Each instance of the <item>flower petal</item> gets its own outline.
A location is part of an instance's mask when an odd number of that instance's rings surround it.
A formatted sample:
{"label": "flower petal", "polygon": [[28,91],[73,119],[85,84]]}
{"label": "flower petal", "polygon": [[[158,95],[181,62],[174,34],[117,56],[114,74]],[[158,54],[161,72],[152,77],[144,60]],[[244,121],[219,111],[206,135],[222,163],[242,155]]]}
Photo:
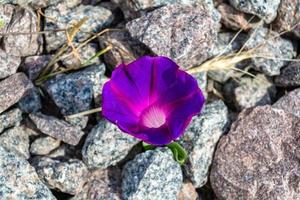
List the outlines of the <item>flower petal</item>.
{"label": "flower petal", "polygon": [[188,96],[192,93],[196,91],[202,93],[200,90],[197,82],[192,76],[185,72],[180,70],[177,70],[176,77],[172,84],[170,84],[168,88],[161,92],[160,98],[158,100],[159,104],[164,105],[169,104],[180,99],[184,98]]}
{"label": "flower petal", "polygon": [[112,85],[112,82],[106,82],[103,88],[102,99],[103,103],[102,104],[102,114],[106,119],[119,126],[119,128],[126,132],[132,132],[135,127],[137,126],[139,119],[137,115],[135,114],[134,109],[135,109],[133,105],[128,99],[124,98],[121,93],[118,93],[118,90],[115,90]]}
{"label": "flower petal", "polygon": [[173,107],[172,111],[169,114],[167,120],[169,129],[173,136],[173,140],[174,140],[181,136],[184,132],[184,131],[190,122],[193,116],[197,115],[201,110],[204,104],[205,100],[203,95],[201,91],[197,90],[192,93],[184,98],[181,98],[181,99],[174,102],[170,105],[171,104],[167,105]]}
{"label": "flower petal", "polygon": [[185,129],[191,120],[192,117],[201,111],[205,101],[205,99],[201,91],[198,86],[197,81],[190,75],[183,71],[178,71],[176,80],[174,84],[168,89],[164,93],[158,101],[158,102],[163,108],[168,117],[166,121],[167,121],[174,140],[178,138],[181,134],[182,135]]}
{"label": "flower petal", "polygon": [[166,125],[165,125],[158,128],[149,128],[141,127],[141,128],[138,133],[134,134],[130,134],[133,135],[135,137],[140,139],[145,142],[153,145],[160,146],[167,144],[168,144],[172,141],[172,137],[171,133]]}

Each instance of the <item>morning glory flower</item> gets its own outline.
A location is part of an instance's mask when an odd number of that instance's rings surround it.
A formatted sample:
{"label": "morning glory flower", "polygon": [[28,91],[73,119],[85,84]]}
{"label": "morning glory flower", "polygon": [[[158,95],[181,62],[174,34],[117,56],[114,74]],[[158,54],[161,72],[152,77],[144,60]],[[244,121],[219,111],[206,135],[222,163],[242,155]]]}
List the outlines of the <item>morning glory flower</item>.
{"label": "morning glory flower", "polygon": [[121,63],[113,72],[111,78],[104,86],[102,96],[102,113],[105,118],[119,127],[122,131],[131,135],[149,144],[160,146],[166,145],[179,138],[184,132],[193,117],[198,114],[203,106],[205,100],[203,94],[199,88],[196,80],[189,74],[184,71],[180,70],[178,65],[169,58],[160,56],[156,57],[144,56],[127,65]]}

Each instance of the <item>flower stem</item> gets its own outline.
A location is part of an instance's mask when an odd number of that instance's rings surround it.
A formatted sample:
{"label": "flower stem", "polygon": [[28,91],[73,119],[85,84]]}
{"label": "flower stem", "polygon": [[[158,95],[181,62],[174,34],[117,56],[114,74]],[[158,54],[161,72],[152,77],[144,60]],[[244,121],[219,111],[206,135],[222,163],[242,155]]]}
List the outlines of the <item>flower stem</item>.
{"label": "flower stem", "polygon": [[[181,165],[183,165],[187,159],[188,156],[186,151],[180,144],[176,142],[173,142],[165,146],[168,148],[172,151],[174,159],[177,162]],[[143,142],[142,143],[143,147],[145,151],[149,150],[153,150],[157,147],[156,146]]]}
{"label": "flower stem", "polygon": [[142,141],[142,145],[145,151],[149,150],[153,150],[157,147],[150,144],[143,142]]}

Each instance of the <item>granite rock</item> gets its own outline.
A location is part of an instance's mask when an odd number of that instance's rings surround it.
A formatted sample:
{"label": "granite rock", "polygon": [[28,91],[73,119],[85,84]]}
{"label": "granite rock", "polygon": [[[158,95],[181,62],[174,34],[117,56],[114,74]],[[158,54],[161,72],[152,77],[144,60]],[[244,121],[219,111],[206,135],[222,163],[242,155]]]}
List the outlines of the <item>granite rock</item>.
{"label": "granite rock", "polygon": [[134,0],[128,1],[116,0],[112,0],[114,3],[119,5],[123,12],[126,19],[133,19],[141,16],[145,14],[147,11],[162,7],[167,5],[176,4],[181,4],[185,5],[194,6],[198,4],[201,4],[205,6],[210,10],[211,14],[214,18],[219,20],[220,16],[220,15],[214,7],[214,4],[212,0]]}
{"label": "granite rock", "polygon": [[280,32],[285,31],[290,31],[294,33],[297,37],[300,37],[300,27],[295,25],[299,23],[300,17],[300,1],[298,0],[281,0],[281,2],[279,6],[278,11],[277,17],[274,23],[274,27],[276,31]]}
{"label": "granite rock", "polygon": [[0,117],[0,133],[4,130],[8,128],[12,127],[19,124],[22,119],[22,113],[20,109],[16,108],[13,109],[8,111],[1,114]]}
{"label": "granite rock", "polygon": [[[10,4],[6,4],[4,5],[0,5],[0,19],[3,19],[4,25],[0,30],[0,33],[8,33],[27,32],[25,33],[31,32],[35,32],[39,31],[39,27],[37,27],[37,17],[34,11],[29,8],[25,9],[19,6],[15,6]],[[21,34],[15,35],[12,34],[0,37],[2,43],[2,47],[9,55],[18,57],[25,56],[34,55],[40,52],[42,47],[41,42],[42,44],[42,39],[39,34],[25,34],[19,35]]]}
{"label": "granite rock", "polygon": [[244,12],[247,13],[253,14],[259,17],[265,21],[266,23],[270,23],[276,18],[277,14],[277,10],[279,6],[280,2],[280,0],[229,0],[232,6],[239,10]]}
{"label": "granite rock", "polygon": [[220,3],[217,7],[217,9],[219,12],[221,16],[221,21],[223,25],[227,28],[238,31],[239,30],[241,29],[246,30],[254,28],[259,24],[261,23],[259,22],[252,22],[247,18],[247,14],[238,10],[237,10],[231,6],[225,3]]}
{"label": "granite rock", "polygon": [[89,168],[97,168],[104,169],[112,165],[116,165],[120,161],[125,158],[134,145],[138,144],[138,140],[127,134],[121,131],[114,125],[102,119],[92,130],[89,134],[82,149],[82,154],[83,160]]}
{"label": "granite rock", "polygon": [[103,49],[110,45],[114,48],[103,55],[105,62],[111,69],[113,69],[119,64],[124,63],[126,64],[138,58],[146,53],[145,49],[141,43],[136,40],[133,39],[127,31],[117,31],[113,32],[109,32],[99,38],[100,47]]}
{"label": "granite rock", "polygon": [[187,176],[193,183],[195,187],[199,188],[206,184],[208,178],[209,172],[209,168],[211,164],[213,158],[214,150],[220,137],[224,134],[229,124],[228,110],[225,104],[220,100],[205,105],[203,110],[198,116],[194,117],[187,130],[180,140],[180,142],[184,148],[188,151],[189,158],[187,163],[184,167],[184,171]]}
{"label": "granite rock", "polygon": [[[210,53],[211,55],[211,57],[222,55],[224,55],[236,52],[243,46],[246,40],[247,36],[245,34],[241,34],[235,35],[238,33],[224,32],[219,32],[217,38],[214,42],[214,47]],[[234,40],[232,39],[235,38]]]}
{"label": "granite rock", "polygon": [[25,58],[22,66],[21,67],[22,71],[24,71],[27,75],[30,80],[34,80],[38,77],[41,72],[47,65],[50,61],[51,61],[52,57],[51,55],[39,55],[37,56],[30,56]]}
{"label": "granite rock", "polygon": [[45,136],[47,137],[40,137],[36,139],[31,143],[30,148],[30,153],[34,155],[46,155],[50,153],[54,150],[58,148],[60,145],[61,141],[56,139],[49,136]]}
{"label": "granite rock", "polygon": [[[217,39],[214,43],[214,47],[212,51],[210,53],[212,58],[213,57],[220,56],[220,55],[224,55],[237,52],[242,47],[245,42],[246,38],[246,35],[242,34],[240,34],[236,37],[236,33],[226,32],[220,32],[222,33],[218,33],[218,35]],[[241,73],[234,70],[228,69],[230,70],[223,69],[225,70],[217,70],[213,71],[213,70],[208,71],[208,77],[218,82],[223,83],[224,83],[232,77],[239,77]],[[239,68],[244,68],[243,63],[240,63],[235,66]],[[232,40],[235,36],[236,38],[232,41]]]}
{"label": "granite rock", "polygon": [[197,81],[199,87],[203,93],[206,98],[207,96],[207,72],[201,72],[197,74],[192,75],[194,76],[194,77]]}
{"label": "granite rock", "polygon": [[[87,21],[81,26],[80,31],[76,34],[75,38],[75,42],[82,41],[86,39],[91,35],[87,32],[93,32],[95,33],[101,31],[105,27],[107,27],[113,21],[113,17],[111,11],[99,6],[84,5],[80,5],[73,8],[71,8],[63,2],[55,6],[48,7],[45,11],[45,15],[47,16],[46,21],[45,30],[66,28],[68,25],[72,24],[77,23],[81,20],[86,17]],[[67,42],[66,35],[62,32],[57,32],[46,35],[47,49],[49,51],[54,50],[58,48]],[[57,20],[54,22],[50,19],[53,18]]]}
{"label": "granite rock", "polygon": [[[287,65],[287,61],[282,60],[285,59],[292,59],[295,55],[294,47],[290,40],[279,37],[277,33],[266,28],[260,27],[249,32],[249,39],[246,45],[246,49],[250,49],[257,48],[254,52],[256,56],[263,56],[261,57],[255,57],[251,59],[253,64],[253,68],[264,73],[269,76],[274,76],[280,74],[280,69],[286,65]],[[275,59],[267,59],[262,57],[277,58]]]}
{"label": "granite rock", "polygon": [[106,200],[106,199],[113,200],[121,200],[121,171],[117,168],[107,168],[109,169],[99,170],[92,171],[87,182],[79,193],[70,200],[73,200]]}
{"label": "granite rock", "polygon": [[48,157],[53,158],[62,158],[62,157],[66,158],[70,158],[69,153],[69,146],[65,144],[60,145],[57,149],[56,149],[52,151],[52,152],[47,155]]}
{"label": "granite rock", "polygon": [[45,88],[47,92],[53,100],[58,107],[60,108],[61,112],[64,116],[74,114],[91,109],[92,102],[94,97],[98,97],[99,93],[101,93],[101,80],[103,79],[105,70],[105,66],[103,65],[95,65],[88,68],[82,71],[77,72],[66,75],[62,75],[54,79],[50,80],[45,84]]}
{"label": "granite rock", "polygon": [[73,73],[66,75],[59,76],[59,77],[46,83],[45,89],[50,96],[54,102],[60,109],[61,113],[65,116],[88,110],[91,108],[93,97],[93,84],[90,79],[85,76],[80,72],[76,72],[78,73]]}
{"label": "granite rock", "polygon": [[[300,67],[299,62],[295,61],[297,62],[292,62],[286,67],[282,69],[280,75],[276,76],[275,79],[275,83],[277,86],[286,87],[296,87],[300,86]],[[300,58],[298,55],[298,59]]]}
{"label": "granite rock", "polygon": [[122,184],[122,198],[125,200],[148,200],[157,199],[172,200],[176,199],[179,193],[180,189],[182,185],[182,174],[180,166],[173,158],[173,154],[169,149],[163,148],[158,148],[154,150],[150,150],[138,155],[131,161],[126,164],[123,169],[122,176],[123,177]]}
{"label": "granite rock", "polygon": [[14,10],[16,6],[12,5],[8,5],[10,4],[8,2],[4,2],[2,3],[3,0],[2,0],[0,5],[1,9],[0,20],[1,20],[0,33],[3,33],[8,29],[9,23],[13,16],[14,12]]}
{"label": "granite rock", "polygon": [[70,159],[67,161],[62,161],[56,160],[46,157],[39,157],[35,158],[32,164],[35,168],[37,173],[40,178],[49,188],[58,190],[65,193],[72,194],[77,194],[81,189],[84,184],[87,180],[88,175],[88,171],[84,163],[77,159]]}
{"label": "granite rock", "polygon": [[247,108],[255,106],[262,105],[272,104],[274,99],[276,95],[276,88],[272,82],[268,80],[266,76],[262,74],[256,74],[255,78],[249,77],[241,77],[238,83],[236,80],[231,79],[224,87],[224,95],[227,102],[233,105],[239,111]]}
{"label": "granite rock", "polygon": [[282,97],[276,102],[273,105],[274,108],[282,109],[286,112],[293,114],[300,118],[300,90],[299,88],[290,92]]}
{"label": "granite rock", "polygon": [[219,142],[214,158],[210,176],[210,182],[216,195],[219,200],[232,199],[238,199],[242,200],[251,199],[261,200],[270,199],[300,199],[298,186],[300,181],[299,175],[299,142],[300,118],[287,113],[282,110],[274,109],[270,106],[260,106],[252,109],[244,110],[239,116],[237,120],[232,126],[230,131],[227,135],[223,136]]}
{"label": "granite rock", "polygon": [[19,107],[23,112],[28,113],[37,112],[42,108],[42,104],[39,90],[37,89],[39,88],[33,88],[29,90],[27,95],[26,95],[21,99],[20,100],[18,104]]}
{"label": "granite rock", "polygon": [[80,128],[80,127],[70,125],[70,124],[64,121],[51,116],[49,116],[39,113],[33,114],[33,113],[29,115],[30,118],[35,124],[38,129],[45,134],[71,145],[77,145],[84,134],[83,130],[82,132]]}
{"label": "granite rock", "polygon": [[14,127],[5,131],[5,132],[0,135],[0,145],[13,152],[27,159],[30,157],[29,150],[29,136],[25,130],[21,127],[19,126],[15,126],[17,127]]}
{"label": "granite rock", "polygon": [[[43,8],[53,5],[55,5],[63,1],[64,0],[1,0],[1,3],[6,4],[15,4],[19,5],[23,7],[33,7],[34,9]],[[67,4],[70,5],[75,4],[75,5],[79,4],[81,0],[69,0]]]}
{"label": "granite rock", "polygon": [[1,113],[16,103],[24,96],[28,93],[31,88],[33,88],[33,84],[31,82],[26,76],[24,73],[17,73],[5,79],[0,82],[0,113]]}
{"label": "granite rock", "polygon": [[24,158],[17,155],[9,151],[0,145],[0,199],[11,199],[34,200],[56,200],[56,199],[51,192],[40,180],[34,169]]}
{"label": "granite rock", "polygon": [[0,79],[6,78],[7,77],[15,73],[16,73],[17,70],[21,62],[21,58],[16,56],[13,56],[0,49]]}
{"label": "granite rock", "polygon": [[187,183],[183,183],[182,187],[179,194],[177,198],[177,200],[197,200],[199,199],[198,194],[196,190],[196,189],[191,182],[185,182]]}
{"label": "granite rock", "polygon": [[179,64],[182,68],[188,68],[199,64],[208,58],[213,47],[213,43],[216,38],[219,27],[219,23],[210,15],[210,11],[204,5],[192,6],[177,4],[171,4],[173,5],[168,5],[155,10],[137,19],[131,21],[126,24],[126,26],[133,38],[138,40],[143,43],[157,55],[163,55],[169,57]]}
{"label": "granite rock", "polygon": [[[70,53],[70,56],[68,56],[64,57],[64,55],[62,56],[63,58],[61,60],[64,65],[68,68],[72,67],[77,68],[88,63],[86,62],[97,53],[97,44],[93,43],[89,43],[87,44],[78,50],[78,54],[81,60],[78,59],[75,55],[71,53],[71,49],[65,53],[65,55],[69,55]],[[89,62],[88,65],[99,64],[100,64],[100,61],[98,57]],[[79,43],[74,43],[74,46],[79,46]]]}

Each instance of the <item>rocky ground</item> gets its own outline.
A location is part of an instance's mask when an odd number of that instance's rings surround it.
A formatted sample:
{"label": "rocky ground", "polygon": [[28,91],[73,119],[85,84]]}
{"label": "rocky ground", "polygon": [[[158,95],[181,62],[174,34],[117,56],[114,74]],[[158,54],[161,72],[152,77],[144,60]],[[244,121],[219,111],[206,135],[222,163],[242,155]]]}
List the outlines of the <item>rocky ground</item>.
{"label": "rocky ground", "polygon": [[[267,200],[300,200],[300,69],[298,44],[300,36],[300,14],[300,0],[128,0],[1,0],[0,15],[0,200],[23,200],[66,200],[116,200],[120,199],[131,200]],[[206,106],[199,116],[194,117],[185,134],[179,141],[189,152],[188,161],[182,166],[175,162],[169,149],[161,148],[144,152],[139,141],[121,132],[117,127],[101,118],[100,113],[72,118],[65,117],[101,106],[101,88],[119,62],[127,63],[143,55],[164,55],[173,59],[184,69],[199,65],[220,55],[236,53],[240,51],[255,50],[251,57],[239,63],[234,63],[241,71],[224,68],[193,74],[207,97]],[[90,59],[98,52],[108,47],[107,52],[94,59]],[[102,34],[94,35],[108,28],[111,30]]]}

